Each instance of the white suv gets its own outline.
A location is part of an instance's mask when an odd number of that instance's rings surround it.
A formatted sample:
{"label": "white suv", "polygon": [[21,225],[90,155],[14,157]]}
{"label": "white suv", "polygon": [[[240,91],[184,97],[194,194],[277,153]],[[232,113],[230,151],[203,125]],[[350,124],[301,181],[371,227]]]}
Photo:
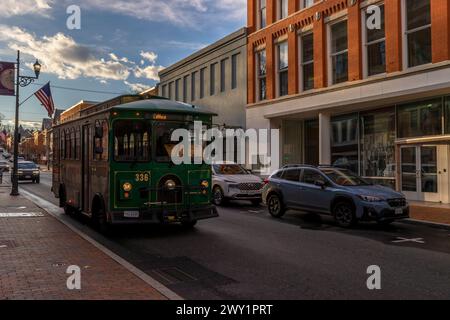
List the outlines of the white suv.
{"label": "white suv", "polygon": [[212,188],[213,192],[213,200],[214,204],[220,206],[224,204],[229,200],[248,200],[252,202],[252,204],[256,206],[260,204],[262,200],[261,195],[262,195],[263,181],[261,178],[251,173],[251,172],[240,165],[232,163],[228,163],[224,164],[215,164],[212,169],[213,175],[213,184]]}

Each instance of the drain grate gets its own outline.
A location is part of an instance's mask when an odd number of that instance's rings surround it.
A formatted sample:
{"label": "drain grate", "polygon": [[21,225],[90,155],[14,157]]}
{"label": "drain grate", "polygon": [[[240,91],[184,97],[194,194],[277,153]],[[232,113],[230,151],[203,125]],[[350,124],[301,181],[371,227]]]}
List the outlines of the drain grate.
{"label": "drain grate", "polygon": [[171,268],[157,269],[152,270],[151,272],[166,283],[168,284],[172,284],[184,282],[194,281],[198,280],[198,279],[178,268],[174,267]]}
{"label": "drain grate", "polygon": [[1,213],[0,211],[0,218],[12,218],[31,217],[42,217],[46,216],[42,213],[40,212],[23,212],[5,213]]}
{"label": "drain grate", "polygon": [[17,245],[15,241],[11,240],[0,240],[0,249],[13,248],[17,247]]}

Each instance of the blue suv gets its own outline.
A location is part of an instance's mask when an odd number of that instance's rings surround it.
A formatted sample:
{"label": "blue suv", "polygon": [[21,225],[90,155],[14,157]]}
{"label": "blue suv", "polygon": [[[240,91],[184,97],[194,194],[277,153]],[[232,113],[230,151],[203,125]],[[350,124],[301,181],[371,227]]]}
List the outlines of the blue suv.
{"label": "blue suv", "polygon": [[351,227],[359,221],[376,221],[381,224],[388,224],[396,220],[409,218],[409,206],[403,194],[397,192],[389,188],[378,185],[373,185],[346,169],[324,166],[316,167],[304,165],[293,165],[282,168],[266,179],[263,191],[263,200],[272,216],[279,218],[289,209],[332,215],[341,227]]}

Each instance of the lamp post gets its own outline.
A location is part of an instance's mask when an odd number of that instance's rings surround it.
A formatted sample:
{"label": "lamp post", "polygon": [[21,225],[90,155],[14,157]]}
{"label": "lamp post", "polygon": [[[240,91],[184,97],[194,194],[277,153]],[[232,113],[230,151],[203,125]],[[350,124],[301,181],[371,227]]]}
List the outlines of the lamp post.
{"label": "lamp post", "polygon": [[19,196],[18,183],[18,160],[19,138],[19,104],[20,106],[19,97],[19,91],[20,87],[25,87],[34,82],[34,80],[38,79],[41,70],[41,66],[37,59],[33,66],[35,74],[35,77],[20,76],[20,52],[18,49],[17,53],[16,80],[16,97],[15,120],[14,143],[14,154],[12,178],[12,187],[11,196]]}

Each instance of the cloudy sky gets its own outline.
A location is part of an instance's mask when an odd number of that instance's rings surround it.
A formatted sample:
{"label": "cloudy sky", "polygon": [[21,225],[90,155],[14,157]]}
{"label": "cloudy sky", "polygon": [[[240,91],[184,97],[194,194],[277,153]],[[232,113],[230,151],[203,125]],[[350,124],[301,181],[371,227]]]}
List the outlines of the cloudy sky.
{"label": "cloudy sky", "polygon": [[[41,77],[37,83],[21,90],[21,101],[39,89],[39,85],[51,81],[55,103],[58,108],[64,109],[81,100],[103,101],[117,95],[153,86],[158,80],[158,71],[167,66],[245,25],[246,9],[246,0],[45,0],[2,0],[2,10],[0,10],[0,61],[16,61],[16,50],[21,50],[22,75],[33,75],[31,67],[37,57],[43,66]],[[21,108],[21,118],[25,121],[40,121],[46,115],[36,98],[31,98]],[[70,15],[66,12],[71,5],[77,5],[81,10],[81,30],[69,30],[66,25]],[[0,112],[8,119],[13,119],[14,97],[0,97]],[[89,90],[97,92],[74,91],[63,89],[65,87]]]}

